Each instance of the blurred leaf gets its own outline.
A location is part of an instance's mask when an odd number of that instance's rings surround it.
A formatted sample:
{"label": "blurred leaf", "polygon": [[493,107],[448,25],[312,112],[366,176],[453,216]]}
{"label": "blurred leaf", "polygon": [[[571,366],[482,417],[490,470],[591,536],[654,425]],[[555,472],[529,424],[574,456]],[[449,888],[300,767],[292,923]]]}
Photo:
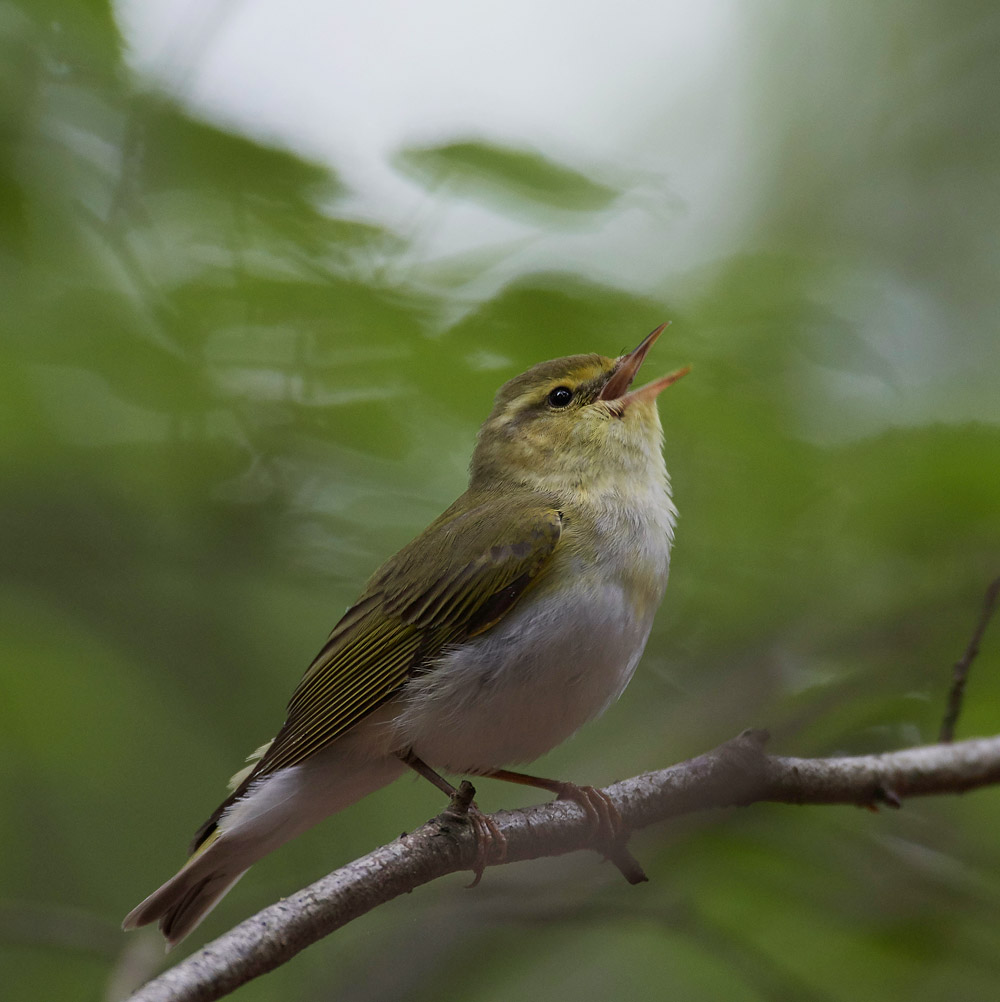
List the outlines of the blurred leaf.
{"label": "blurred leaf", "polygon": [[504,211],[536,211],[540,207],[568,212],[595,212],[608,208],[620,193],[607,185],[593,180],[578,171],[554,163],[537,152],[513,149],[481,141],[465,141],[434,147],[405,149],[395,156],[394,163],[400,170],[432,191],[445,187],[449,193],[480,199]]}
{"label": "blurred leaf", "polygon": [[135,182],[152,193],[162,189],[213,190],[220,195],[242,196],[260,200],[264,204],[302,204],[305,196],[312,199],[330,198],[343,191],[329,169],[308,163],[296,155],[193,119],[189,113],[158,98],[136,99],[132,112],[135,131],[133,155],[138,157],[142,169]]}

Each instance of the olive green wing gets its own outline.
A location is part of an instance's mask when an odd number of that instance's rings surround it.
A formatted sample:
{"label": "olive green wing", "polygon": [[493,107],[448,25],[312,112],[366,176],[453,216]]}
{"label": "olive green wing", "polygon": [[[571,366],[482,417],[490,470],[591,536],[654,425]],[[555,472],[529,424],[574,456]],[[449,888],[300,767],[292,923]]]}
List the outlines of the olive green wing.
{"label": "olive green wing", "polygon": [[497,624],[548,566],[562,536],[562,513],[530,494],[487,500],[466,511],[461,500],[375,573],[358,602],[342,619],[292,695],[285,724],[253,772],[258,775],[297,764],[331,742],[395,694],[413,673],[429,668],[445,647],[467,640]]}

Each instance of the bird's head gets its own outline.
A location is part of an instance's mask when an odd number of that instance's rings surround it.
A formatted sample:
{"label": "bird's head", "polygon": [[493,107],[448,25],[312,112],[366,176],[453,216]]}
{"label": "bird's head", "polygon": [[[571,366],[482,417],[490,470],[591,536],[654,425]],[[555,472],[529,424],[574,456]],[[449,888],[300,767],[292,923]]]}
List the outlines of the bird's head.
{"label": "bird's head", "polygon": [[648,351],[665,328],[665,324],[655,329],[632,351],[615,359],[594,354],[571,356],[540,363],[500,387],[492,411],[481,429],[471,465],[473,487],[514,482],[557,492],[569,488],[586,491],[612,487],[627,490],[627,478],[665,474],[661,452],[662,430],[656,404],[657,394],[690,371],[686,367],[633,390],[632,383]]}

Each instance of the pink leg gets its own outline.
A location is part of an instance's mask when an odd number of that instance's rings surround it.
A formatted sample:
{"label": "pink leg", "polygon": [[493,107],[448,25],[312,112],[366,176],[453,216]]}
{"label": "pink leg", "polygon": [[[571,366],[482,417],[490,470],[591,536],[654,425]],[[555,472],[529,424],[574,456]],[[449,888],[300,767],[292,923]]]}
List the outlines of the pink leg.
{"label": "pink leg", "polygon": [[491,778],[544,789],[557,795],[557,799],[574,801],[586,812],[596,839],[606,853],[606,857],[614,863],[629,883],[636,884],[648,880],[641,866],[626,847],[630,833],[613,801],[604,792],[591,786],[579,786],[573,783],[532,776],[504,769],[481,773]]}

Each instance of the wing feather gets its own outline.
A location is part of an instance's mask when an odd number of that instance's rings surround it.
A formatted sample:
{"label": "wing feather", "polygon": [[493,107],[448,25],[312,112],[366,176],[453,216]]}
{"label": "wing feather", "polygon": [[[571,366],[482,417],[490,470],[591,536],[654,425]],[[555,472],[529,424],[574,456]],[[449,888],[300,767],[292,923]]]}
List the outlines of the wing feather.
{"label": "wing feather", "polygon": [[241,790],[255,777],[295,765],[330,743],[398,692],[413,673],[432,669],[434,661],[447,646],[484,632],[501,620],[549,564],[561,538],[562,516],[554,504],[533,494],[490,499],[465,511],[462,498],[425,532],[375,573],[358,602],[344,616],[292,695],[283,727]]}

